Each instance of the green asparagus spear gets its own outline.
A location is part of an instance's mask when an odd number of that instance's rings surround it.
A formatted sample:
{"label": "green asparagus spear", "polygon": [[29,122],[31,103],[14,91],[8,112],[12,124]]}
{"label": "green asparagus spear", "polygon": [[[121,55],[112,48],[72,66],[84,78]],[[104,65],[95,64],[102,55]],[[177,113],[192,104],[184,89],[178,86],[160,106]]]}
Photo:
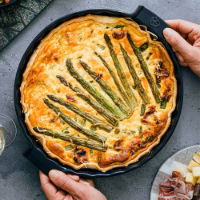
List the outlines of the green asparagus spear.
{"label": "green asparagus spear", "polygon": [[106,67],[110,74],[116,86],[117,86],[118,90],[120,93],[122,97],[128,106],[129,104],[130,106],[130,102],[126,93],[122,87],[121,86],[115,74],[106,61],[103,57],[96,52],[95,53],[97,56],[102,62],[105,67]]}
{"label": "green asparagus spear", "polygon": [[130,101],[130,105],[131,111],[132,112],[136,105],[137,104],[136,99],[134,95],[130,85],[129,84],[123,69],[121,65],[113,48],[113,45],[110,38],[107,34],[104,34],[104,38],[109,49],[111,57],[112,57],[113,62],[116,69],[121,82],[122,82],[123,85],[126,90],[128,96]]}
{"label": "green asparagus spear", "polygon": [[87,136],[90,137],[90,138],[104,143],[106,141],[106,137],[103,136],[95,133],[95,132],[92,131],[83,127],[78,123],[73,120],[65,114],[57,107],[52,104],[48,99],[44,99],[44,103],[52,110],[62,119],[73,128]]}
{"label": "green asparagus spear", "polygon": [[64,134],[61,132],[56,132],[49,129],[38,127],[34,127],[33,130],[38,133],[53,137],[54,138],[55,138],[70,142],[74,144],[86,147],[97,150],[105,152],[107,148],[104,144],[91,140],[85,139],[75,136],[68,135]]}
{"label": "green asparagus spear", "polygon": [[147,48],[148,50],[149,44],[150,43],[146,42],[140,46],[139,49],[141,52],[145,51]]}
{"label": "green asparagus spear", "polygon": [[135,84],[135,86],[144,103],[144,104],[148,104],[149,102],[149,98],[146,93],[136,72],[132,63],[131,59],[126,51],[122,46],[120,43],[120,47],[123,54],[124,59],[129,69],[130,73],[131,74]]}
{"label": "green asparagus spear", "polygon": [[165,109],[167,105],[168,99],[162,99],[160,103],[160,107],[161,109]]}
{"label": "green asparagus spear", "polygon": [[71,145],[67,145],[66,147],[65,145],[65,150],[68,151],[72,150],[73,149],[75,148]]}
{"label": "green asparagus spear", "polygon": [[105,81],[100,78],[99,77],[97,73],[91,70],[91,69],[85,62],[81,61],[80,62],[80,63],[86,72],[97,82],[100,86],[108,95],[124,114],[128,115],[126,116],[130,115],[130,114],[127,107],[123,102],[115,93],[110,87],[110,86],[105,83]]}
{"label": "green asparagus spear", "polygon": [[150,52],[146,58],[147,62],[149,60],[152,55],[152,52]]}
{"label": "green asparagus spear", "polygon": [[100,120],[94,116],[90,115],[86,112],[81,110],[76,106],[60,98],[56,97],[53,95],[47,95],[48,98],[53,101],[59,103],[59,104],[64,106],[68,109],[76,113],[90,122],[94,125],[109,132],[112,130],[112,126],[109,125],[104,123],[104,122]]}
{"label": "green asparagus spear", "polygon": [[96,100],[84,93],[84,91],[77,87],[73,87],[71,83],[69,83],[61,76],[57,75],[56,77],[58,78],[61,83],[67,87],[68,87],[77,94],[77,96],[84,100],[86,102],[92,107],[103,117],[111,124],[114,126],[117,126],[118,124],[118,123],[114,116],[100,105]]}
{"label": "green asparagus spear", "polygon": [[117,25],[113,28],[117,29],[121,29],[125,27],[124,25]]}
{"label": "green asparagus spear", "polygon": [[88,91],[101,105],[110,112],[118,119],[121,120],[125,118],[126,117],[119,109],[115,104],[107,99],[95,88],[87,81],[83,79],[83,78],[80,74],[76,72],[70,59],[67,59],[66,64],[67,68],[69,72],[72,76],[74,78],[80,83],[82,87]]}
{"label": "green asparagus spear", "polygon": [[148,69],[148,67],[143,57],[141,52],[140,51],[135,45],[129,33],[127,33],[127,38],[136,56],[137,57],[141,67],[148,81],[150,86],[155,99],[157,103],[160,103],[160,94],[155,82]]}
{"label": "green asparagus spear", "polygon": [[141,107],[141,111],[140,116],[143,116],[145,113],[146,108],[145,104],[142,104]]}

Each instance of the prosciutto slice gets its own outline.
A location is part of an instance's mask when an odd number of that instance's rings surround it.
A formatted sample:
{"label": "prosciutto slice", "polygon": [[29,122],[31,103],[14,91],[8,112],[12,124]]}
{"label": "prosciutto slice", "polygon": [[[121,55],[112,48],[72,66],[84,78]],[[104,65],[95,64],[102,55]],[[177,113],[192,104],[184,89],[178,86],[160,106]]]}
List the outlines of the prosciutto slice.
{"label": "prosciutto slice", "polygon": [[161,183],[159,187],[160,189],[159,196],[158,200],[190,200],[193,198],[194,188],[191,184],[186,183],[184,178],[181,173],[177,172],[178,171],[173,171],[171,177],[168,178]]}

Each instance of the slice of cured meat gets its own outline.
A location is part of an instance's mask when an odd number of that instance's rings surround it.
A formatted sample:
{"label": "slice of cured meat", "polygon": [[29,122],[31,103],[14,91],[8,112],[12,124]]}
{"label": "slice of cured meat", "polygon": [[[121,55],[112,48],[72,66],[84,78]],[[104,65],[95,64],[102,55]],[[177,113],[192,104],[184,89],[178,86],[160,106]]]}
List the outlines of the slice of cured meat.
{"label": "slice of cured meat", "polygon": [[160,187],[159,197],[158,200],[190,200],[193,198],[194,188],[192,185],[185,182],[185,178],[182,175],[182,174],[176,171],[173,171],[171,177],[168,178],[161,183],[159,187]]}

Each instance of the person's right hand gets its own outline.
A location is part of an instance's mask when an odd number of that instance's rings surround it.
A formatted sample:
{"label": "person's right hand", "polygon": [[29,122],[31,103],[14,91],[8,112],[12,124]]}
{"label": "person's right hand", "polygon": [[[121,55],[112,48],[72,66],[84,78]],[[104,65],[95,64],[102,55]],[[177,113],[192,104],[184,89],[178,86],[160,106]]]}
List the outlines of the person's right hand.
{"label": "person's right hand", "polygon": [[199,76],[200,76],[200,25],[192,23],[187,21],[181,20],[168,20],[167,23],[172,29],[168,28],[164,29],[163,33],[165,37],[168,42],[172,47],[178,58],[181,65],[183,66],[187,66],[195,73]]}
{"label": "person's right hand", "polygon": [[106,197],[99,191],[95,188],[93,182],[89,180],[82,179],[77,176],[73,175],[67,175],[64,173],[60,171],[56,170],[51,170],[49,173],[49,177],[44,174],[40,171],[40,176],[41,186],[48,200],[106,200]]}

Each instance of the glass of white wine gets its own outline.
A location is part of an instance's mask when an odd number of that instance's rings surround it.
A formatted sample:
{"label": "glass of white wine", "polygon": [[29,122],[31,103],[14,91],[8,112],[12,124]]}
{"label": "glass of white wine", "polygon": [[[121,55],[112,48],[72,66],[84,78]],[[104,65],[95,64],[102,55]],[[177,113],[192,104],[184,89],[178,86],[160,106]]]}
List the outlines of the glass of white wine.
{"label": "glass of white wine", "polygon": [[12,144],[15,138],[17,133],[17,129],[15,124],[13,120],[9,117],[5,115],[0,114],[0,155],[1,155],[5,148]]}

